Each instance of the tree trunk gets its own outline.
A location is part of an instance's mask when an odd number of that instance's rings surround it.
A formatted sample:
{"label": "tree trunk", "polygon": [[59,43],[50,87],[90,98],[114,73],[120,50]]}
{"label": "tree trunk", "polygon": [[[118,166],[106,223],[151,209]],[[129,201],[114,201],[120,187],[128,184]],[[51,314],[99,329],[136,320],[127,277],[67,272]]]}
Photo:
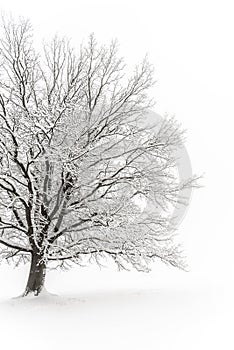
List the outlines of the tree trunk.
{"label": "tree trunk", "polygon": [[38,297],[44,286],[46,270],[46,265],[44,261],[42,260],[42,256],[39,254],[34,252],[32,253],[30,271],[25,291],[22,296],[26,296],[31,293]]}

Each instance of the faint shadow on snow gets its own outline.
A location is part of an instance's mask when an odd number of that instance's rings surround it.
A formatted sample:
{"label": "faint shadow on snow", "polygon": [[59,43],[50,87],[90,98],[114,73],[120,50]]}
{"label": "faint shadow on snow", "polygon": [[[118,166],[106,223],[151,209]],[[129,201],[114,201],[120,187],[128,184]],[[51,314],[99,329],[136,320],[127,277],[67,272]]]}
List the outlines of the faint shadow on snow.
{"label": "faint shadow on snow", "polygon": [[45,307],[47,310],[61,307],[65,310],[74,311],[74,312],[84,310],[108,308],[109,306],[117,308],[130,308],[136,305],[139,307],[156,307],[158,310],[164,308],[164,311],[172,307],[183,307],[194,308],[197,303],[197,305],[206,304],[206,307],[212,299],[210,294],[206,291],[197,290],[181,290],[159,289],[125,289],[113,290],[109,289],[107,290],[95,290],[83,291],[80,293],[69,295],[58,295],[43,291],[40,296],[36,297],[32,295],[25,297],[17,297],[10,299],[0,300],[0,308],[4,307],[16,310],[22,308],[30,310],[35,308],[43,310]]}
{"label": "faint shadow on snow", "polygon": [[47,290],[43,290],[39,296],[35,296],[32,294],[30,294],[25,297],[22,295],[17,296],[10,299],[4,299],[0,300],[0,306],[9,306],[16,307],[21,305],[28,306],[51,305],[62,306],[73,306],[76,304],[88,302],[100,304],[104,303],[121,302],[129,302],[129,299],[139,297],[143,297],[151,294],[155,295],[159,292],[156,290],[142,290],[139,289],[135,290],[96,290],[84,292],[76,294],[66,295],[59,295],[48,292]]}

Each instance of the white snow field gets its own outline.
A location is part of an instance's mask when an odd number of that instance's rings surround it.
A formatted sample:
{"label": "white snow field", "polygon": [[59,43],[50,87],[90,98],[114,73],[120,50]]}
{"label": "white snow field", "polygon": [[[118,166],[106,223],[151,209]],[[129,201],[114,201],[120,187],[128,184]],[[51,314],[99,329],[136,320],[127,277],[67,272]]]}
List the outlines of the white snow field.
{"label": "white snow field", "polygon": [[112,267],[100,271],[98,267],[76,268],[67,273],[50,272],[47,277],[47,288],[50,292],[59,294],[59,296],[43,293],[40,297],[12,298],[23,291],[26,278],[27,268],[12,270],[6,267],[1,273],[0,328],[2,349],[97,349],[178,349],[183,350],[192,349],[233,349],[234,343],[232,337],[233,321],[233,291],[226,284],[225,288],[203,277],[158,265],[151,273],[145,274],[134,272],[118,272]]}

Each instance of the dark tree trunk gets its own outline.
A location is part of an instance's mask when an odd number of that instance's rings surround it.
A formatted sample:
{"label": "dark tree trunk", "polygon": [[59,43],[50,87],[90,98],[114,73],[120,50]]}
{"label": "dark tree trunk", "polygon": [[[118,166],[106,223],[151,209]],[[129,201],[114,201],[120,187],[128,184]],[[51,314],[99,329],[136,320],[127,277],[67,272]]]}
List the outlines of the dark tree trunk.
{"label": "dark tree trunk", "polygon": [[36,296],[38,296],[42,290],[44,286],[46,270],[46,265],[44,261],[42,261],[42,259],[41,255],[35,252],[33,254],[32,252],[30,271],[25,291],[22,296],[25,296],[32,293]]}

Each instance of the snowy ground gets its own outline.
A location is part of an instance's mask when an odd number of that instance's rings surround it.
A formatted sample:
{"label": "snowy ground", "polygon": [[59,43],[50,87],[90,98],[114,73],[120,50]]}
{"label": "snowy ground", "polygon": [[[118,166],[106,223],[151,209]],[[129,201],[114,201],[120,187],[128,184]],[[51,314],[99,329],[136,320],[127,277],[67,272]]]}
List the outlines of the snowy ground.
{"label": "snowy ground", "polygon": [[2,280],[3,286],[0,303],[0,315],[1,343],[8,349],[75,349],[170,349],[226,349],[234,349],[232,337],[233,291],[228,286],[216,285],[211,281],[190,273],[186,273],[158,266],[149,274],[118,272],[111,268],[102,270],[95,268],[74,269],[68,273],[51,272],[47,279],[47,288],[53,293],[59,293],[59,296],[44,295],[39,298],[25,299],[13,299],[8,296],[20,294],[24,286],[27,269],[14,270],[8,269],[8,279]]}

